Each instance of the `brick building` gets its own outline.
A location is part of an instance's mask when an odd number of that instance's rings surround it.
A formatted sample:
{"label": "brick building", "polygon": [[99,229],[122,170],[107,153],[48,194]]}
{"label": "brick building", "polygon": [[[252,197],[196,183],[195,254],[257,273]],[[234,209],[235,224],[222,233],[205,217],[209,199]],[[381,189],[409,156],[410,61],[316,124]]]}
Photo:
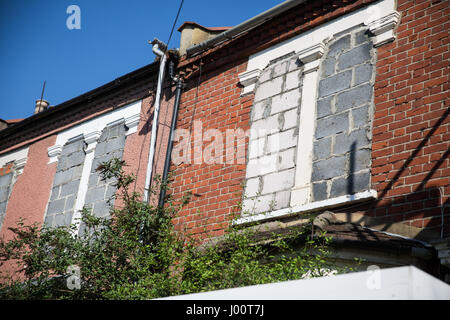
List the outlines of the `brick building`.
{"label": "brick building", "polygon": [[324,218],[316,224],[333,236],[337,259],[348,261],[355,256],[363,257],[367,263],[388,266],[414,264],[445,280],[448,273],[450,175],[449,143],[449,5],[448,1],[381,0],[311,1],[300,0],[285,2],[232,28],[208,28],[189,21],[180,26],[181,42],[177,59],[172,53],[166,57],[175,69],[175,76],[164,73],[165,57],[90,92],[54,107],[48,107],[23,121],[1,124],[7,127],[0,131],[0,235],[8,239],[10,227],[21,217],[50,226],[64,225],[73,222],[82,206],[88,206],[100,217],[108,214],[108,199],[115,191],[111,184],[100,181],[95,169],[97,164],[112,157],[123,158],[137,177],[136,190],[145,194],[152,175],[164,172],[173,110],[176,106],[176,128],[170,166],[173,182],[169,191],[178,200],[188,191],[195,196],[173,221],[178,229],[186,229],[201,239],[221,236],[230,223],[243,226],[258,222],[273,230],[295,226],[305,222],[305,214],[312,214]]}

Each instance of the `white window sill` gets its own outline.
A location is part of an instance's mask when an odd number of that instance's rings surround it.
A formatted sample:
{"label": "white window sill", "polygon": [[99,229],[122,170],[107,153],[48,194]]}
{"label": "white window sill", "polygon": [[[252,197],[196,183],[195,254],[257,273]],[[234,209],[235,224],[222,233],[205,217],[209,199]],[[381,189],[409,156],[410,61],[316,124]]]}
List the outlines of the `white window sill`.
{"label": "white window sill", "polygon": [[346,195],[330,199],[323,200],[321,201],[317,201],[303,205],[291,207],[265,213],[244,216],[233,221],[233,225],[240,225],[267,220],[275,218],[282,218],[294,214],[308,213],[316,211],[324,210],[345,204],[349,204],[375,199],[377,198],[377,192],[373,189],[365,191],[350,195]]}

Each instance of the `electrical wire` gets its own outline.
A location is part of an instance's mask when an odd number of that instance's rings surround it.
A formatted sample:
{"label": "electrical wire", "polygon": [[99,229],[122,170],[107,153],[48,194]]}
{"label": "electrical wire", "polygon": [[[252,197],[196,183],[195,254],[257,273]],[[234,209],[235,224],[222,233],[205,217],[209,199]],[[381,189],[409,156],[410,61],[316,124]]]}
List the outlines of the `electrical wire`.
{"label": "electrical wire", "polygon": [[[192,135],[192,129],[195,116],[198,99],[199,88],[201,80],[202,74],[202,68],[203,62],[202,64],[202,59],[200,59],[199,66],[199,76],[197,80],[196,93],[194,102],[193,107],[193,114],[192,114],[190,126],[189,131],[189,138],[191,141]],[[195,154],[194,157],[195,159]]]}
{"label": "electrical wire", "polygon": [[[165,49],[164,50],[164,54],[166,54],[167,50],[168,50],[170,41],[171,39],[181,11],[184,1],[185,0],[181,0],[180,5],[178,9],[177,14],[173,23],[170,34],[166,43],[167,45]],[[138,171],[136,175],[136,178],[134,186],[134,191],[136,190],[136,186],[137,180],[139,174],[139,170],[142,157],[142,153],[144,145],[144,144],[146,141],[146,139],[143,139],[142,141],[140,154],[139,158]],[[150,117],[146,117],[148,118],[145,121],[146,125],[149,126],[149,121],[148,121]]]}
{"label": "electrical wire", "polygon": [[164,51],[164,55],[169,47],[169,44],[171,39],[177,22],[184,2],[184,0],[181,0],[179,8],[173,24],[172,27],[168,40],[166,42],[167,45]]}

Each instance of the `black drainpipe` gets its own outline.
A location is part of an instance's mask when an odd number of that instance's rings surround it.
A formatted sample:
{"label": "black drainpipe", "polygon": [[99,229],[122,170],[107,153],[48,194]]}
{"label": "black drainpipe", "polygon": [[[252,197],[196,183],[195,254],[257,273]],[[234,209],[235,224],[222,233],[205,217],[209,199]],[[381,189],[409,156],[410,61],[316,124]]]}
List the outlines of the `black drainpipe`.
{"label": "black drainpipe", "polygon": [[[173,114],[171,124],[169,139],[166,154],[162,180],[163,184],[167,182],[171,159],[171,155],[173,147],[173,141],[178,115],[179,104],[182,91],[183,83],[180,77],[175,78],[175,62],[172,60],[170,60],[169,65],[169,75],[172,81],[176,81],[176,90],[175,97]],[[162,186],[160,193],[158,205],[161,209],[164,205],[166,194],[166,187]]]}

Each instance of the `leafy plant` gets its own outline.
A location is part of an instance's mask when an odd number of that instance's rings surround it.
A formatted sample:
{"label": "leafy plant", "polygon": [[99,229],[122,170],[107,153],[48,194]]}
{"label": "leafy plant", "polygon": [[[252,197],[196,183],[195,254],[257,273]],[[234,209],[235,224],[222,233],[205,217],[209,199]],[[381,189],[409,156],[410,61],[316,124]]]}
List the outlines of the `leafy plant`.
{"label": "leafy plant", "polygon": [[[136,177],[123,172],[124,162],[116,158],[101,164],[97,169],[104,180],[113,180],[123,205],[119,208],[112,209],[108,218],[97,217],[84,208],[79,223],[57,228],[40,227],[36,225],[27,225],[20,220],[15,228],[9,228],[14,234],[13,240],[0,242],[0,264],[15,262],[16,276],[4,275],[0,287],[0,299],[145,299],[295,279],[307,276],[321,276],[338,269],[327,260],[329,253],[329,239],[323,234],[313,236],[308,226],[300,227],[281,233],[266,232],[257,226],[243,229],[229,228],[225,236],[203,244],[186,233],[177,232],[172,222],[178,211],[189,202],[191,195],[187,194],[180,202],[176,203],[168,196],[166,206],[162,208],[142,201],[141,194],[129,190]],[[77,288],[70,285],[79,281]],[[73,274],[74,266],[77,273]]]}

